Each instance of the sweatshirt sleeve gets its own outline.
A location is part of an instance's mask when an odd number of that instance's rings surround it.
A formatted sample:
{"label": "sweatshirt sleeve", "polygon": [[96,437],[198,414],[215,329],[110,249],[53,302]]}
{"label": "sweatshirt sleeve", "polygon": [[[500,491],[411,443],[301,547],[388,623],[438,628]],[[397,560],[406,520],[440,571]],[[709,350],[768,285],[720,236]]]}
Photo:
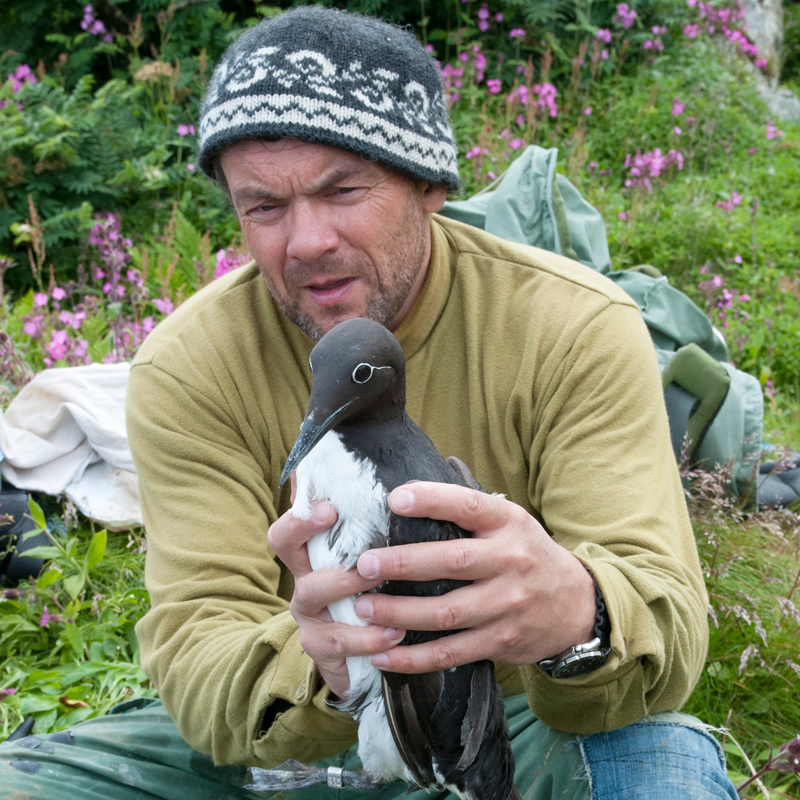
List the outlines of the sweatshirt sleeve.
{"label": "sweatshirt sleeve", "polygon": [[705,659],[708,641],[707,597],[694,539],[671,446],[659,372],[650,337],[637,308],[612,301],[584,327],[550,379],[537,410],[536,456],[539,470],[531,470],[530,497],[550,533],[586,565],[601,586],[611,621],[611,655],[603,667],[583,677],[557,680],[533,665],[522,669],[533,712],[552,728],[585,734],[622,727],[652,713],[680,709],[696,683]]}
{"label": "sweatshirt sleeve", "polygon": [[[355,741],[358,729],[350,716],[326,706],[327,687],[318,688],[314,662],[301,650],[297,627],[289,611],[290,586],[281,585],[292,577],[282,569],[267,541],[267,529],[278,517],[264,469],[228,407],[207,392],[182,382],[150,362],[133,366],[128,391],[127,419],[130,444],[139,477],[141,500],[147,532],[146,581],[152,608],[137,626],[143,667],[186,742],[218,763],[271,767],[290,757],[312,761],[343,751]],[[266,732],[262,730],[265,711],[278,698],[288,710],[278,714]]]}

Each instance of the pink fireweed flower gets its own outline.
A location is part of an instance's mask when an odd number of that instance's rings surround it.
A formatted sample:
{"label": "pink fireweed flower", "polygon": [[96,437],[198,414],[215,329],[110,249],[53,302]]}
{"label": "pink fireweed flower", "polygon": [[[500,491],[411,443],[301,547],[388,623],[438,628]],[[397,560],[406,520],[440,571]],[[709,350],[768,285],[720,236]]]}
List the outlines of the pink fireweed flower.
{"label": "pink fireweed flower", "polygon": [[673,132],[677,135],[681,135],[682,134],[682,130],[680,127],[676,126],[673,128]]}
{"label": "pink fireweed flower", "polygon": [[504,14],[501,12],[497,12],[495,15],[495,20],[498,22],[502,22],[504,18]]}
{"label": "pink fireweed flower", "polygon": [[166,316],[170,315],[174,309],[172,301],[168,298],[155,298],[152,302],[159,311]]}
{"label": "pink fireweed flower", "polygon": [[587,107],[583,109],[583,111],[584,115],[588,116],[592,114],[592,109],[591,107]]}
{"label": "pink fireweed flower", "polygon": [[502,81],[499,79],[489,79],[485,82],[491,94],[497,94],[500,92],[502,85]]}
{"label": "pink fireweed flower", "polygon": [[714,287],[719,288],[723,285],[723,281],[722,277],[718,275],[714,275],[712,278],[712,283]]}
{"label": "pink fireweed flower", "polygon": [[616,6],[617,14],[613,17],[612,21],[626,29],[633,26],[638,15],[636,11],[629,8],[628,3],[621,3]]}
{"label": "pink fireweed flower", "polygon": [[695,39],[699,33],[699,25],[691,23],[685,25],[682,32],[686,36],[691,39]]}
{"label": "pink fireweed flower", "polygon": [[44,317],[35,315],[27,315],[21,318],[24,320],[23,329],[23,333],[35,339],[39,338],[43,332],[43,327]]}
{"label": "pink fireweed flower", "polygon": [[772,140],[776,138],[784,137],[785,135],[784,131],[780,130],[774,125],[770,123],[766,127],[766,137],[768,140]]}
{"label": "pink fireweed flower", "polygon": [[187,125],[181,124],[177,126],[177,132],[179,136],[183,137],[189,135],[195,135],[195,129],[193,125]]}
{"label": "pink fireweed flower", "polygon": [[611,42],[612,35],[609,28],[602,28],[597,31],[596,37],[598,40],[607,44]]}
{"label": "pink fireweed flower", "polygon": [[189,163],[186,165],[186,169],[191,172],[194,172],[196,168],[194,163]]}
{"label": "pink fireweed flower", "polygon": [[5,688],[0,690],[0,701],[6,696],[13,695],[19,691],[15,688]]}
{"label": "pink fireweed flower", "polygon": [[45,604],[43,612],[40,619],[40,623],[39,623],[41,627],[48,627],[50,616],[48,607]]}
{"label": "pink fireweed flower", "polygon": [[488,9],[487,4],[484,3],[481,8],[477,12],[477,18],[484,20],[489,20],[490,13]]}
{"label": "pink fireweed flower", "polygon": [[677,97],[673,99],[672,106],[672,115],[676,117],[683,113],[685,109],[685,105]]}
{"label": "pink fireweed flower", "polygon": [[33,307],[42,307],[47,305],[49,299],[46,293],[36,292],[33,297]]}
{"label": "pink fireweed flower", "polygon": [[[10,80],[12,85],[12,92],[15,93],[19,92],[25,83],[37,83],[38,80],[31,70],[30,66],[26,64],[22,64],[12,73],[8,74],[8,80]],[[18,106],[21,110],[22,107],[19,103]]]}
{"label": "pink fireweed flower", "polygon": [[111,282],[107,282],[103,285],[102,290],[104,294],[108,294],[111,290],[112,286]]}
{"label": "pink fireweed flower", "polygon": [[729,200],[715,202],[715,206],[729,213],[733,211],[735,207],[741,205],[743,201],[743,197],[737,192],[733,191]]}
{"label": "pink fireweed flower", "polygon": [[55,300],[60,301],[66,298],[67,295],[65,290],[60,287],[55,287],[51,293],[51,297]]}
{"label": "pink fireweed flower", "polygon": [[739,296],[739,300],[742,302],[746,302],[750,300],[751,299],[749,295],[747,294],[743,294]]}
{"label": "pink fireweed flower", "polygon": [[765,69],[768,65],[768,59],[763,57],[757,58],[754,62],[755,66],[760,69]]}
{"label": "pink fireweed flower", "polygon": [[667,27],[665,26],[654,25],[651,29],[653,34],[657,36],[667,34]]}
{"label": "pink fireweed flower", "polygon": [[518,126],[522,126],[526,124],[526,119],[524,115],[520,114],[521,115],[518,115],[516,119],[516,123]]}
{"label": "pink fireweed flower", "polygon": [[526,35],[526,31],[521,28],[513,28],[509,33],[509,37],[511,39],[524,37]]}
{"label": "pink fireweed flower", "polygon": [[609,58],[609,54],[608,50],[604,49],[601,52],[601,59],[606,60]]}
{"label": "pink fireweed flower", "polygon": [[743,259],[741,255],[737,253],[734,257],[733,261],[737,264],[742,264]]}
{"label": "pink fireweed flower", "polygon": [[621,220],[627,220],[627,213],[624,211],[622,211],[618,213],[618,218]]}
{"label": "pink fireweed flower", "polygon": [[517,138],[513,138],[509,143],[509,147],[513,150],[517,150],[526,145],[525,139]]}

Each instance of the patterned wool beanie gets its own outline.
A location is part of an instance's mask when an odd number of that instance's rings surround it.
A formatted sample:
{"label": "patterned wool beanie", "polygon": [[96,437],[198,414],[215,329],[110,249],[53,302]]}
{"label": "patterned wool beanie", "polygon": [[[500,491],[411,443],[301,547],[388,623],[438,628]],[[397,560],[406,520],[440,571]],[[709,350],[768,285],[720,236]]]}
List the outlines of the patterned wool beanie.
{"label": "patterned wool beanie", "polygon": [[377,19],[308,5],[282,14],[242,34],[226,51],[211,80],[201,111],[198,160],[203,171],[213,179],[214,157],[228,145],[245,139],[290,138],[324,144],[361,155],[454,191],[459,188],[456,146],[447,115],[447,105],[440,73],[432,57],[410,33]]}

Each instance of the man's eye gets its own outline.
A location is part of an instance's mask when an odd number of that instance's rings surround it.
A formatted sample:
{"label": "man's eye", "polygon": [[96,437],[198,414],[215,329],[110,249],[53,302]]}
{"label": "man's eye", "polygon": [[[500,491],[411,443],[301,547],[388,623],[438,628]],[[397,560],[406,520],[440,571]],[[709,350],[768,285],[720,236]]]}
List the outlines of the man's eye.
{"label": "man's eye", "polygon": [[348,194],[356,191],[356,187],[341,187],[336,190],[337,194],[342,195]]}

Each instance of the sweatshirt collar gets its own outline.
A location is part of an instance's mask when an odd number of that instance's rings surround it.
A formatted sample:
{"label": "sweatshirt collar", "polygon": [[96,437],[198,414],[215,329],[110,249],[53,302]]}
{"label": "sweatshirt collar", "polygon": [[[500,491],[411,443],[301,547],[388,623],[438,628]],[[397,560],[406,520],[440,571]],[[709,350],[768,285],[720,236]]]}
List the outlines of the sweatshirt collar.
{"label": "sweatshirt collar", "polygon": [[431,250],[430,261],[425,281],[419,295],[403,321],[394,332],[402,347],[407,359],[413,357],[421,348],[432,332],[444,308],[449,294],[452,276],[450,260],[451,252],[447,237],[437,215],[431,215]]}

